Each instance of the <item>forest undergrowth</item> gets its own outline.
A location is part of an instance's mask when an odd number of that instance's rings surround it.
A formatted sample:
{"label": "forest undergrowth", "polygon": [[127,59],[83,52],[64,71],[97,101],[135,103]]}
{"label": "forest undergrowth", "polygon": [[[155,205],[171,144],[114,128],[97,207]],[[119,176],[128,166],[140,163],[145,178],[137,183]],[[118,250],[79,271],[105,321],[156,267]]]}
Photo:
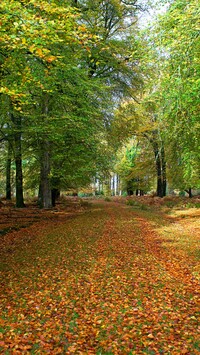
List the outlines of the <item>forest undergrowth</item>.
{"label": "forest undergrowth", "polygon": [[200,298],[199,275],[199,246],[200,228],[198,208],[169,210],[163,209],[158,206],[143,208],[142,205],[121,203],[117,201],[95,201],[71,210],[66,207],[53,212],[48,211],[39,213],[34,208],[36,219],[30,219],[29,224],[1,235],[2,246],[0,254],[1,282],[0,354],[54,354],[123,355],[158,354],[175,355],[185,354],[190,355],[199,354],[200,348],[199,304]]}

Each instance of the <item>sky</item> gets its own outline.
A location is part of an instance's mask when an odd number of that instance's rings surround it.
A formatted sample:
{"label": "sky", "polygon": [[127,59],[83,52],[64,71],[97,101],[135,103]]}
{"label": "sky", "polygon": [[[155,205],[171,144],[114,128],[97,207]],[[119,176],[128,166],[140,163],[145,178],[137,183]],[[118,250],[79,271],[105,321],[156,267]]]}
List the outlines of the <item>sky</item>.
{"label": "sky", "polygon": [[163,14],[165,13],[169,5],[169,3],[165,3],[164,5],[160,6],[157,5],[159,4],[155,2],[155,6],[151,5],[153,6],[147,11],[141,14],[141,15],[139,18],[139,26],[142,28],[144,28],[148,26],[151,22],[155,20],[158,15]]}

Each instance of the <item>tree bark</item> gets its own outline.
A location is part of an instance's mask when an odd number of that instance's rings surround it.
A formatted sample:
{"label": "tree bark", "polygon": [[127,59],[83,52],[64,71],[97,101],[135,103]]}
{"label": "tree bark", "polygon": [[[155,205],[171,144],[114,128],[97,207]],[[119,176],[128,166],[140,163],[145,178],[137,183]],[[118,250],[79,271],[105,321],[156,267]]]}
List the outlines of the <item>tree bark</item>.
{"label": "tree bark", "polygon": [[117,186],[116,190],[117,192],[116,191],[117,195],[120,195],[120,177],[117,173]]}
{"label": "tree bark", "polygon": [[155,141],[154,146],[154,151],[156,164],[157,180],[157,196],[159,197],[163,197],[163,191],[162,174],[162,168],[161,159],[158,147],[158,145]]}
{"label": "tree bark", "polygon": [[51,190],[52,198],[52,206],[55,207],[57,198],[60,196],[60,192],[58,188],[54,188]]}
{"label": "tree bark", "polygon": [[[50,153],[51,147],[49,139],[45,134],[41,139],[40,144],[40,150],[41,154],[40,159],[40,178],[39,199],[39,204],[41,208],[47,209],[52,208],[52,195],[51,191],[50,174],[51,169],[50,162]],[[49,112],[49,99],[48,95],[44,95],[42,103],[42,112],[44,119],[44,124],[47,117]]]}
{"label": "tree bark", "polygon": [[159,146],[157,141],[152,139],[151,141],[153,145],[154,152],[156,165],[157,179],[157,196],[162,198],[162,197],[166,196],[166,186],[167,182],[166,177],[166,164],[164,147],[162,146],[160,150],[159,147]]}
{"label": "tree bark", "polygon": [[45,209],[52,208],[52,199],[50,181],[50,144],[48,140],[44,140],[41,145],[40,169],[40,197],[39,195],[40,202],[39,200],[40,207]]}
{"label": "tree bark", "polygon": [[128,187],[127,190],[127,194],[128,196],[132,196],[134,193],[133,189],[130,187]]}
{"label": "tree bark", "polygon": [[6,200],[11,200],[11,146],[9,140],[8,142],[8,150],[7,154],[6,169]]}
{"label": "tree bark", "polygon": [[163,188],[163,196],[166,196],[167,181],[166,176],[166,166],[165,151],[163,145],[161,150],[162,166],[162,172]]}
{"label": "tree bark", "polygon": [[14,135],[14,153],[15,157],[16,175],[16,206],[17,208],[21,208],[25,207],[23,195],[23,180],[22,161],[22,155],[21,138],[22,134],[21,129],[21,118],[20,116],[16,117],[12,114],[11,115],[11,119],[14,124],[15,128]]}
{"label": "tree bark", "polygon": [[191,198],[193,197],[192,192],[192,188],[191,187],[185,190],[188,194],[190,199]]}

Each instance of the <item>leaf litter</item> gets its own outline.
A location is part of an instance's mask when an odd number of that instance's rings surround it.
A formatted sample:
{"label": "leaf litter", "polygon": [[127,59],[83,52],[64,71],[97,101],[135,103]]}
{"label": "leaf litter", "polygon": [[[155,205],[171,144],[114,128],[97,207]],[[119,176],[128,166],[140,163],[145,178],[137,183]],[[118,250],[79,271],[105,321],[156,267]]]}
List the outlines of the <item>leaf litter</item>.
{"label": "leaf litter", "polygon": [[[1,265],[1,297],[0,354],[75,354],[118,355],[163,354],[172,355],[185,354],[192,355],[199,354],[200,347],[199,340],[199,295],[198,260],[190,249],[181,246],[179,233],[179,248],[172,242],[166,243],[166,236],[162,232],[161,227],[169,232],[169,221],[162,216],[162,223],[153,222],[146,211],[135,211],[131,208],[117,203],[98,203],[83,213],[67,219],[63,218],[56,220],[46,219],[21,230],[8,233],[9,244],[13,244],[11,254],[7,247],[3,249]],[[193,240],[193,234],[187,237]],[[191,242],[190,247],[195,247]]]}

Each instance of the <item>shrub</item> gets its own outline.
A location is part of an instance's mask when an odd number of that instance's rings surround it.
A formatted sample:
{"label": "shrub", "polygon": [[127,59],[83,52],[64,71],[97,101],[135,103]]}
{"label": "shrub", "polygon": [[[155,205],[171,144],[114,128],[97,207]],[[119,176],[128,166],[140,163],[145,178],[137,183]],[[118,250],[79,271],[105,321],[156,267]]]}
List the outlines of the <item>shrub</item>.
{"label": "shrub", "polygon": [[104,201],[109,202],[112,200],[108,197],[105,197]]}
{"label": "shrub", "polygon": [[135,201],[131,199],[130,199],[126,201],[126,204],[130,206],[138,206],[138,202]]}

